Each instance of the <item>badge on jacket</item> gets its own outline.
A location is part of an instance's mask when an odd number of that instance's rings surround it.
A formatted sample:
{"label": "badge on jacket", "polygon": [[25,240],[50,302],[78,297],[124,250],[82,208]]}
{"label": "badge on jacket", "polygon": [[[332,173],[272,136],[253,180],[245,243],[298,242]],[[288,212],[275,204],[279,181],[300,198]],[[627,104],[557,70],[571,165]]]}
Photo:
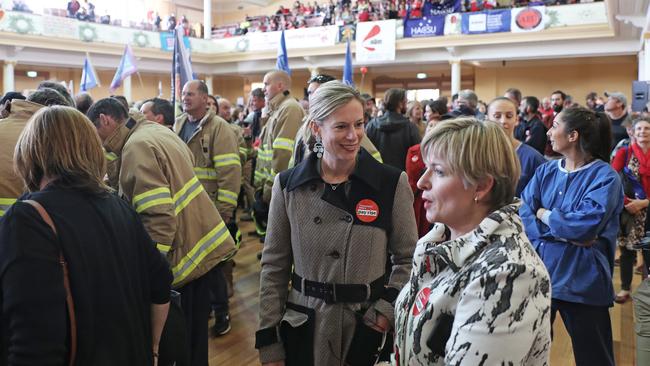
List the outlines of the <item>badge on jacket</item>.
{"label": "badge on jacket", "polygon": [[356,215],[359,220],[366,223],[370,223],[374,221],[378,218],[379,214],[379,208],[376,202],[372,200],[368,199],[363,199],[357,203],[356,208]]}

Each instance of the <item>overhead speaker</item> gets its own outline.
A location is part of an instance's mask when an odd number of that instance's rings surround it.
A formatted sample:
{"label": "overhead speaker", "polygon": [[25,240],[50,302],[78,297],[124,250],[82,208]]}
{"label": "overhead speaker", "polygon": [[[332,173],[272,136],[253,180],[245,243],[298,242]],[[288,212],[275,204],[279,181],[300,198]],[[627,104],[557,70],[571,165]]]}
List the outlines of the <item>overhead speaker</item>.
{"label": "overhead speaker", "polygon": [[650,84],[645,81],[633,81],[632,90],[632,99],[631,106],[633,112],[643,112],[645,109],[649,101],[649,90]]}

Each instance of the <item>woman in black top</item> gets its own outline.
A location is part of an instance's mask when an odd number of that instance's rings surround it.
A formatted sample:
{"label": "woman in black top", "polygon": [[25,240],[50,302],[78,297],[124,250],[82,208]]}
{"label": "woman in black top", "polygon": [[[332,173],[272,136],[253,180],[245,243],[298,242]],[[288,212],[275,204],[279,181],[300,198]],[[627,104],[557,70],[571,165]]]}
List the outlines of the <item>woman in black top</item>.
{"label": "woman in black top", "polygon": [[77,339],[76,365],[156,365],[160,335],[167,315],[172,277],[167,263],[159,253],[133,209],[111,192],[102,180],[107,169],[100,141],[90,121],[78,111],[67,107],[50,107],[39,110],[30,121],[17,142],[14,157],[15,166],[30,192],[21,199],[39,202],[50,215],[57,233],[52,230],[33,206],[18,200],[0,221],[0,325],[1,330],[0,365],[67,365],[70,351],[70,329],[67,312],[62,268],[58,258],[61,250],[68,264],[70,286],[75,308]]}

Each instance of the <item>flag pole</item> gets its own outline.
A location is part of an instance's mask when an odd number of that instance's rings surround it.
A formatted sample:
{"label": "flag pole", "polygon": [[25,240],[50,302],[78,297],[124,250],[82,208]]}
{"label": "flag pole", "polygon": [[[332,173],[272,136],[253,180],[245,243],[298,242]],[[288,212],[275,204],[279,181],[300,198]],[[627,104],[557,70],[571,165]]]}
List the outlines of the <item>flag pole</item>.
{"label": "flag pole", "polygon": [[141,76],[140,72],[138,70],[136,73],[138,77],[141,87],[142,88],[144,88],[143,82]]}

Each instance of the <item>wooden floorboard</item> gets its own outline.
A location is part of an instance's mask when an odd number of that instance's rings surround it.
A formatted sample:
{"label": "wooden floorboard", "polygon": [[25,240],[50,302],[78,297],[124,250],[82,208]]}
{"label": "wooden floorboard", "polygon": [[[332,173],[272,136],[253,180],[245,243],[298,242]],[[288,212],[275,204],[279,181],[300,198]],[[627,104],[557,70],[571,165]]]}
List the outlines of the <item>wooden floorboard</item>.
{"label": "wooden floorboard", "polygon": [[[256,254],[263,248],[258,237],[250,234],[254,229],[251,222],[241,222],[240,227],[244,238],[240,249],[235,257],[236,265],[234,269],[234,295],[230,300],[231,323],[232,329],[228,334],[218,338],[209,338],[209,366],[256,366],[260,365],[257,352],[254,348],[254,335],[258,325],[258,313],[259,299],[258,294],[260,265]],[[635,336],[633,322],[633,312],[632,301],[622,305],[616,304],[610,311],[612,321],[615,357],[617,366],[633,366],[635,355]],[[554,325],[554,339],[551,350],[551,365],[570,366],[575,365],[570,338],[558,316]],[[615,284],[617,290],[620,285],[619,268],[615,267]],[[634,275],[633,289],[640,283],[640,275]],[[209,325],[213,324],[211,319]]]}

